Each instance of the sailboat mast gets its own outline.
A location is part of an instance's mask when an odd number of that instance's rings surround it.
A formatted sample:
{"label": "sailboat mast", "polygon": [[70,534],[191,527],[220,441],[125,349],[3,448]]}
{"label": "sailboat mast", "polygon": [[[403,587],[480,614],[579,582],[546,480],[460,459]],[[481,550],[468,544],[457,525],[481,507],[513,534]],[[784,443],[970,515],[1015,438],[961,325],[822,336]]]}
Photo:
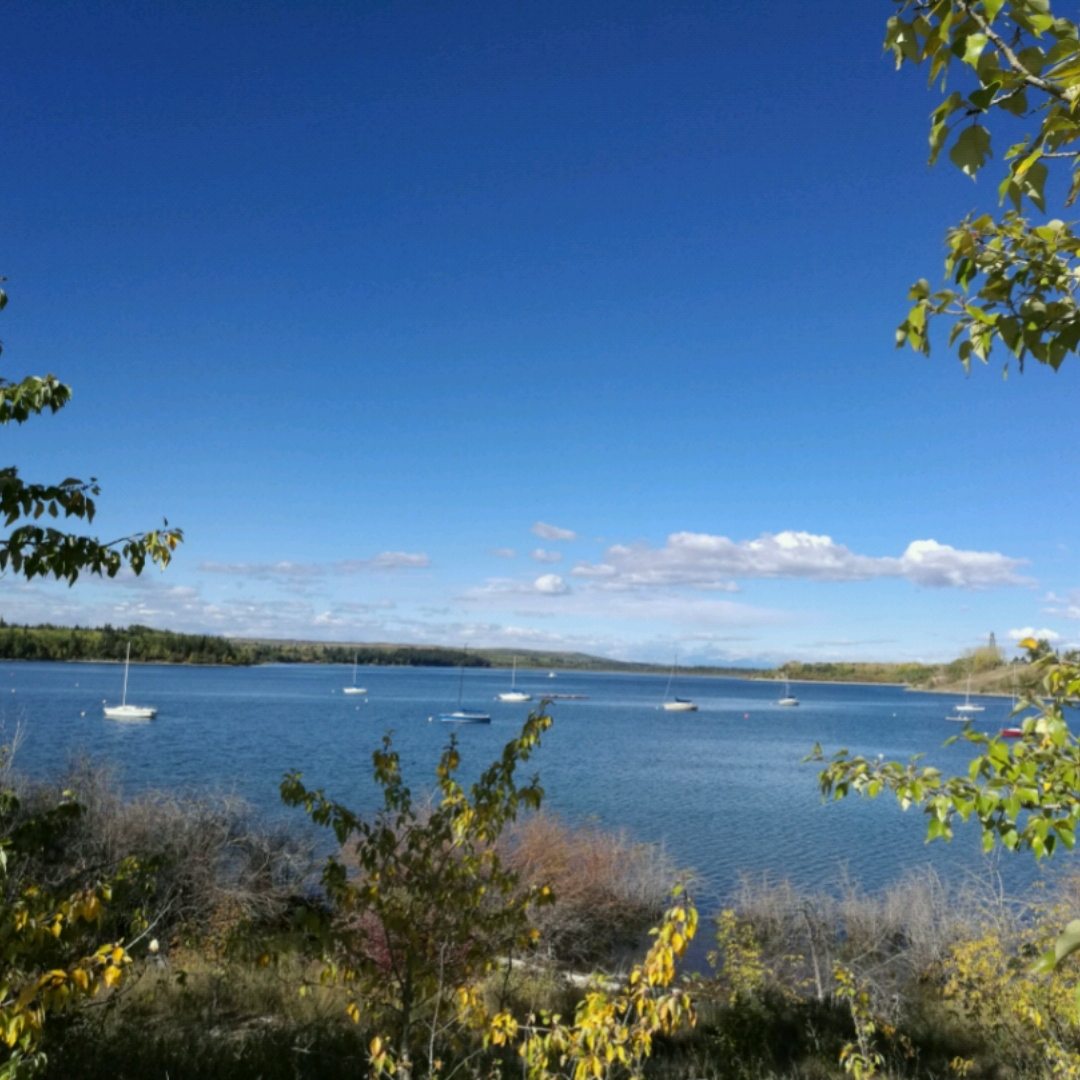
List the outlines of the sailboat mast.
{"label": "sailboat mast", "polygon": [[512,680],[511,691],[514,692],[516,685],[516,665],[517,659],[516,655],[513,659]]}
{"label": "sailboat mast", "polygon": [[669,682],[665,691],[665,700],[666,700],[671,691],[674,682],[677,663],[677,656],[673,664],[669,678]]}
{"label": "sailboat mast", "polygon": [[357,676],[358,652],[354,654],[353,677],[353,686],[356,687]]}
{"label": "sailboat mast", "polygon": [[462,705],[464,676],[465,670],[465,659],[467,656],[467,645],[463,650],[463,655],[460,668],[459,685],[459,691],[458,708],[461,709]]}
{"label": "sailboat mast", "polygon": [[131,646],[129,641],[127,648],[125,662],[125,666],[122,701],[122,706],[126,706],[126,695],[127,689]]}

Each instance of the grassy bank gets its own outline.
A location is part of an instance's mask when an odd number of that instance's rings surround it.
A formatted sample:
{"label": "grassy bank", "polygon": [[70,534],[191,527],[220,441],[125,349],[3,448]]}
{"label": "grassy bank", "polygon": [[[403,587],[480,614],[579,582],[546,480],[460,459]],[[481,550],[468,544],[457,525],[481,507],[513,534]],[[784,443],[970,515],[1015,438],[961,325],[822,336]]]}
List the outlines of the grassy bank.
{"label": "grassy bank", "polygon": [[[361,1001],[355,1020],[346,1012],[355,995],[344,981],[324,977],[322,919],[329,909],[306,832],[267,827],[242,803],[229,799],[148,794],[125,800],[109,774],[82,761],[52,783],[33,783],[6,772],[4,788],[18,793],[19,809],[2,817],[4,838],[26,829],[66,791],[74,791],[84,809],[36,857],[13,866],[8,890],[32,880],[50,888],[108,874],[134,859],[144,871],[115,893],[93,935],[96,940],[126,939],[133,962],[122,984],[47,1027],[45,1077],[90,1080],[304,1080],[369,1076],[371,1039],[382,1031],[381,1005]],[[1080,881],[1068,877],[1025,898],[1005,898],[993,882],[952,885],[925,871],[874,895],[842,880],[829,892],[805,894],[783,880],[747,879],[701,932],[713,941],[712,965],[682,985],[696,1003],[698,1025],[656,1040],[644,1074],[662,1080],[845,1077],[840,1056],[858,1054],[874,1065],[872,1075],[930,1080],[954,1075],[989,1080],[1059,1076],[1080,1061],[1074,975],[1029,976],[1028,965],[1080,907]],[[676,871],[660,850],[616,833],[536,814],[521,819],[498,838],[500,857],[519,874],[521,896],[546,885],[557,899],[532,911],[536,942],[513,967],[498,960],[475,978],[477,995],[523,1019],[547,1009],[569,1017],[589,993],[578,974],[594,970],[617,983],[643,950],[646,929],[657,921]],[[460,1025],[437,1044],[439,1068],[418,1060],[415,1075],[484,1080],[522,1076],[515,1055],[484,1046],[477,1032]]]}

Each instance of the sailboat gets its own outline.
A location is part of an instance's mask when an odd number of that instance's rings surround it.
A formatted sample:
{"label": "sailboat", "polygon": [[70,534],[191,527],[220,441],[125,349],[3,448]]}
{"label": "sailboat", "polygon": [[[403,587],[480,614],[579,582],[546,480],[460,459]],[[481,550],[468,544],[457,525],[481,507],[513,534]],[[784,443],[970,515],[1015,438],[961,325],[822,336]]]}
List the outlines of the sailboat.
{"label": "sailboat", "polygon": [[513,659],[512,681],[510,691],[499,693],[498,697],[499,701],[516,703],[530,701],[532,696],[516,690],[516,670],[517,658],[516,655]]}
{"label": "sailboat", "polygon": [[789,681],[785,680],[785,690],[784,695],[777,703],[778,705],[791,707],[800,705],[799,700],[791,694]]}
{"label": "sailboat", "polygon": [[971,684],[971,674],[969,670],[964,704],[956,706],[955,711],[958,713],[973,713],[985,711],[985,707],[978,704],[973,704],[970,702]]}
{"label": "sailboat", "polygon": [[667,688],[665,692],[665,700],[662,706],[665,711],[697,711],[697,706],[692,700],[680,698],[676,695],[671,701],[666,700],[669,693],[671,693],[675,682],[677,667],[677,658],[676,656],[672,669]]}
{"label": "sailboat", "polygon": [[343,693],[351,695],[364,694],[367,692],[366,688],[357,686],[357,676],[358,652],[354,655],[353,674],[353,678],[352,685],[343,688]]}
{"label": "sailboat", "polygon": [[118,720],[144,720],[153,719],[157,714],[157,709],[152,707],[128,705],[126,701],[131,646],[129,641],[127,648],[125,662],[122,702],[121,706],[105,707],[103,711],[106,718]]}
{"label": "sailboat", "polygon": [[439,714],[439,721],[446,723],[469,724],[486,724],[492,722],[489,714],[471,711],[463,709],[462,704],[463,688],[465,667],[463,658],[460,670],[458,704],[458,709],[453,712]]}
{"label": "sailboat", "polygon": [[[1023,734],[1022,722],[1014,722],[1010,725],[1002,728],[999,734],[999,738],[1022,738]],[[1011,706],[1009,716],[1010,720],[1018,710],[1018,701],[1015,672],[1013,672],[1012,685]]]}

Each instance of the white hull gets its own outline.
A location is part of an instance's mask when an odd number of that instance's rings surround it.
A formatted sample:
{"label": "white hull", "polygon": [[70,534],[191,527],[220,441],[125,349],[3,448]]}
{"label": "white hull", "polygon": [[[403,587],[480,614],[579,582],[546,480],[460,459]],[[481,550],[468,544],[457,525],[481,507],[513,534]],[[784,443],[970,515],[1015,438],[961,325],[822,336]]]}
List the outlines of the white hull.
{"label": "white hull", "polygon": [[958,713],[976,713],[985,711],[985,707],[980,705],[963,704],[955,707]]}
{"label": "white hull", "polygon": [[800,705],[799,700],[793,697],[786,697],[778,700],[778,705],[792,707]]}
{"label": "white hull", "polygon": [[343,689],[343,694],[356,695],[366,694],[367,692],[366,688],[353,687],[351,686]]}
{"label": "white hull", "polygon": [[532,700],[531,695],[521,692],[513,691],[498,694],[498,700],[505,702],[526,702]]}
{"label": "white hull", "polygon": [[105,707],[103,710],[105,717],[116,720],[126,721],[149,720],[157,716],[157,708],[130,705],[126,703],[131,646],[129,641],[127,648],[125,659],[123,691],[121,706]]}
{"label": "white hull", "polygon": [[141,707],[133,705],[123,705],[112,707],[105,707],[103,711],[106,718],[117,720],[147,720],[155,718],[157,714],[157,709],[150,707]]}
{"label": "white hull", "polygon": [[697,705],[689,701],[664,702],[663,707],[664,711],[682,712],[697,711]]}
{"label": "white hull", "polygon": [[461,711],[455,711],[457,712],[440,714],[439,717],[440,722],[449,723],[476,724],[483,724],[490,723],[491,719],[490,715],[481,713]]}

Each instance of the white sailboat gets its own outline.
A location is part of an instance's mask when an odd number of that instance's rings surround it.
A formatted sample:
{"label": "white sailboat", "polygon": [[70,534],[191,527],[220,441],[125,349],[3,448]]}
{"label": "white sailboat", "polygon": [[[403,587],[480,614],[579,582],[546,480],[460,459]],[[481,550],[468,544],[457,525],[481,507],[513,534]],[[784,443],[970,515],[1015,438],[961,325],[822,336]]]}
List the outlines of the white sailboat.
{"label": "white sailboat", "polygon": [[978,704],[973,704],[970,702],[971,684],[971,673],[969,672],[967,681],[967,685],[964,704],[956,706],[955,712],[960,713],[973,713],[985,711],[985,707]]}
{"label": "white sailboat", "polygon": [[510,691],[499,693],[497,698],[501,701],[515,703],[524,702],[532,700],[531,695],[516,690],[516,669],[517,657],[513,657],[512,681]]}
{"label": "white sailboat", "polygon": [[367,692],[366,688],[357,686],[357,676],[358,652],[354,655],[353,674],[353,678],[352,685],[343,688],[343,693],[351,695],[366,694]]}
{"label": "white sailboat", "polygon": [[460,669],[458,710],[452,712],[439,714],[439,722],[461,724],[487,724],[491,722],[490,714],[467,710],[462,707],[464,676],[465,667],[463,661]]}
{"label": "white sailboat", "polygon": [[777,703],[778,705],[791,707],[798,706],[800,703],[798,699],[791,694],[789,681],[785,681],[785,690],[784,695]]}
{"label": "white sailboat", "polygon": [[697,711],[698,707],[691,699],[679,698],[676,694],[671,701],[666,700],[668,696],[672,691],[674,685],[677,668],[677,657],[675,658],[672,669],[667,688],[665,692],[665,700],[662,707],[666,711]]}
{"label": "white sailboat", "polygon": [[128,705],[126,701],[131,646],[128,642],[125,661],[122,702],[120,706],[104,707],[103,711],[106,718],[118,720],[144,720],[153,719],[157,714],[157,709],[152,707]]}

